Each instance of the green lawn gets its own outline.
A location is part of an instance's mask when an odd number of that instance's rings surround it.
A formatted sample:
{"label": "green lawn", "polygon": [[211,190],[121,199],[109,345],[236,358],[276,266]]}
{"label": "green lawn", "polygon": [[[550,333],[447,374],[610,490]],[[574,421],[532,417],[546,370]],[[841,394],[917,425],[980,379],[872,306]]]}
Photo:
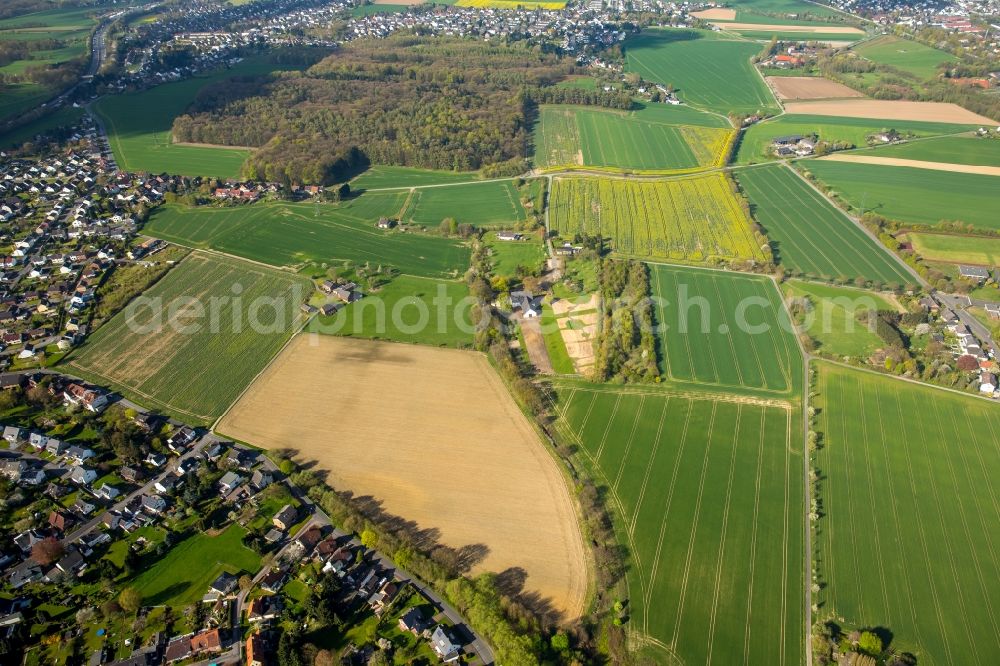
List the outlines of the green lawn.
{"label": "green lawn", "polygon": [[83,115],[84,110],[70,106],[64,107],[49,115],[0,135],[0,146],[5,147],[17,146],[39,134],[43,134],[53,129],[75,125]]}
{"label": "green lawn", "polygon": [[319,333],[451,347],[468,347],[472,345],[474,330],[471,317],[472,302],[466,285],[461,282],[449,282],[409,276],[400,276],[381,288],[329,317],[319,316],[309,325],[309,330]]}
{"label": "green lawn", "polygon": [[966,136],[935,138],[913,142],[891,145],[860,154],[868,155],[935,162],[984,166],[1000,166],[1000,140]]}
{"label": "green lawn", "polygon": [[650,279],[653,293],[661,372],[670,380],[714,387],[741,387],[772,394],[789,394],[801,387],[801,357],[791,326],[777,290],[770,279],[733,273],[650,265]]}
{"label": "green lawn", "polygon": [[207,75],[162,85],[140,92],[104,97],[95,103],[93,108],[104,121],[118,166],[124,170],[226,178],[237,178],[249,151],[242,149],[180,145],[173,143],[171,133],[174,118],[184,113],[201,89],[209,84],[237,76],[262,75],[282,69],[295,69],[273,64],[263,57],[247,59],[230,69],[222,69]]}
{"label": "green lawn", "polygon": [[[863,39],[865,35],[857,34],[810,32],[775,30],[739,30],[738,34],[748,39],[767,41],[776,36],[780,41],[801,42],[844,42],[848,43]],[[787,22],[781,21],[782,25]]]}
{"label": "green lawn", "polygon": [[363,190],[385,188],[400,188],[466,182],[478,180],[480,176],[478,172],[457,172],[393,166],[380,166],[370,167],[350,182],[351,187],[356,190]]}
{"label": "green lawn", "polygon": [[676,29],[649,29],[626,42],[627,70],[637,73],[647,80],[659,83],[674,85],[681,100],[696,107],[724,114],[731,112],[750,113],[760,110],[777,111],[777,105],[772,95],[748,59],[760,52],[760,46],[748,41],[724,37],[707,31]]}
{"label": "green lawn", "polygon": [[645,170],[690,169],[712,165],[719,161],[731,134],[731,130],[678,125],[640,119],[634,112],[599,110],[570,106],[543,106],[534,131],[535,162],[540,167],[589,166]]}
{"label": "green lawn", "polygon": [[541,328],[543,339],[549,359],[555,372],[559,374],[575,374],[575,368],[569,355],[555,316],[550,307],[543,307],[541,321]]}
{"label": "green lawn", "polygon": [[871,352],[883,346],[883,340],[856,319],[857,312],[877,310],[895,310],[892,306],[882,298],[869,291],[792,280],[783,283],[781,288],[786,299],[807,299],[812,307],[811,314],[803,324],[804,330],[813,340],[818,351],[839,356],[867,357]]}
{"label": "green lawn", "polygon": [[946,234],[916,233],[907,233],[906,237],[912,244],[917,254],[930,261],[987,265],[992,266],[1000,265],[1000,238],[976,236],[962,236]]}
{"label": "green lawn", "polygon": [[540,270],[545,260],[545,248],[536,236],[523,241],[501,241],[496,239],[495,234],[487,233],[484,240],[491,250],[491,261],[495,275],[510,278],[515,277],[519,266],[527,268]]}
{"label": "green lawn", "polygon": [[508,227],[527,218],[513,180],[502,180],[477,183],[415,189],[401,218],[406,221],[435,228],[446,218],[453,218],[459,223],[469,223],[479,227],[499,226]]}
{"label": "green lawn", "polygon": [[299,307],[311,293],[312,285],[304,278],[235,259],[194,252],[138,299],[90,336],[87,343],[67,358],[71,371],[100,384],[112,386],[140,404],[194,423],[209,423],[222,414],[275,355],[302,322]]}
{"label": "green lawn", "polygon": [[627,549],[628,621],[626,628],[648,664],[802,664],[804,659],[803,482],[799,411],[791,406],[767,405],[751,400],[715,399],[693,391],[680,394],[650,386],[624,388],[555,380],[560,417],[556,425],[568,440],[578,445],[614,510],[616,531]]}
{"label": "green lawn", "polygon": [[742,21],[744,15],[756,12],[764,12],[776,14],[783,14],[810,15],[819,17],[830,16],[844,16],[841,12],[827,6],[801,0],[733,0],[727,4],[737,9],[737,18]]}
{"label": "green lawn", "polygon": [[795,173],[781,165],[741,170],[737,179],[750,200],[753,214],[768,236],[778,263],[790,272],[828,279],[842,278],[852,280],[860,277],[866,281],[888,284],[907,284],[915,280],[883,247],[868,236],[840,211]]}
{"label": "green lawn", "polygon": [[189,246],[214,249],[277,266],[297,266],[309,261],[322,262],[350,261],[360,264],[392,266],[404,273],[428,277],[457,277],[469,266],[470,250],[465,245],[433,235],[376,229],[375,225],[380,216],[395,217],[407,199],[407,191],[365,194],[338,204],[265,202],[247,206],[222,208],[166,206],[156,210],[144,230],[147,234]]}
{"label": "green lawn", "polygon": [[0,119],[11,117],[25,113],[37,107],[51,97],[53,91],[40,85],[32,83],[0,84]]}
{"label": "green lawn", "polygon": [[996,554],[1000,549],[1000,513],[995,480],[1000,471],[1000,432],[995,425],[1000,417],[998,405],[933,388],[824,363],[817,363],[819,426],[824,441],[816,456],[821,516],[815,527],[816,556],[822,589],[814,598],[820,605],[819,617],[843,617],[851,626],[884,627],[894,635],[893,648],[916,653],[920,664],[991,664],[1000,652],[1000,634],[996,630],[997,615],[992,609],[1000,592]]}
{"label": "green lawn", "polygon": [[856,46],[853,51],[865,58],[877,63],[889,65],[908,73],[920,79],[928,79],[936,76],[938,64],[958,62],[958,58],[948,53],[914,41],[894,36],[886,35]]}
{"label": "green lawn", "polygon": [[243,545],[241,539],[247,532],[237,525],[232,525],[216,537],[201,533],[189,537],[172,548],[166,555],[136,577],[132,585],[142,594],[145,605],[159,605],[182,606],[200,601],[215,578],[224,571],[233,574],[247,573],[252,575],[260,569],[261,560],[257,554]]}
{"label": "green lawn", "polygon": [[[779,116],[771,120],[753,125],[744,132],[736,157],[736,163],[749,164],[773,159],[768,148],[775,137],[794,134],[817,134],[821,140],[833,142],[846,142],[863,149],[867,144],[866,136],[891,129],[921,137],[949,134],[971,130],[974,126],[912,121],[897,121],[797,114]],[[880,148],[877,154],[882,156],[884,149]]]}
{"label": "green lawn", "polygon": [[891,219],[920,224],[934,225],[942,221],[957,221],[979,228],[1000,230],[1000,177],[903,167],[811,160],[808,164],[808,170],[857,209],[878,214]]}

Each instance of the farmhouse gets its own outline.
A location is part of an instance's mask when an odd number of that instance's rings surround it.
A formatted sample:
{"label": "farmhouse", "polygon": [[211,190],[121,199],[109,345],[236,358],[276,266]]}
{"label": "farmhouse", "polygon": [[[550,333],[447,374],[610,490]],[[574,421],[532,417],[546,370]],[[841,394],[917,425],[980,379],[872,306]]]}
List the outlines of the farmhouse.
{"label": "farmhouse", "polygon": [[511,303],[516,311],[520,311],[523,317],[528,318],[536,318],[540,316],[542,307],[541,302],[541,297],[537,297],[526,291],[516,291],[510,293]]}
{"label": "farmhouse", "polygon": [[520,241],[524,238],[523,234],[507,231],[502,231],[497,233],[498,240],[505,241]]}
{"label": "farmhouse", "polygon": [[989,271],[984,267],[964,265],[959,265],[959,274],[963,277],[981,282],[988,280],[990,277]]}

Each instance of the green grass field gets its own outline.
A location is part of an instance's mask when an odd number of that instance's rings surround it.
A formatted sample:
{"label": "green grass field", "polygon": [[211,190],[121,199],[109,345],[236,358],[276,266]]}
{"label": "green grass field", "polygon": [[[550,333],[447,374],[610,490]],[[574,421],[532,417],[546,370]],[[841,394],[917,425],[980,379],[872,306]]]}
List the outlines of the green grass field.
{"label": "green grass field", "polygon": [[749,113],[761,110],[777,111],[777,105],[772,95],[749,61],[750,57],[760,52],[760,46],[752,42],[724,37],[705,31],[668,29],[645,31],[625,43],[628,71],[636,72],[648,81],[674,85],[681,100],[693,106],[724,114],[731,112]]}
{"label": "green grass field", "polygon": [[818,351],[839,356],[850,356],[867,357],[870,353],[884,345],[881,339],[864,325],[856,320],[856,314],[862,311],[883,310],[896,310],[893,306],[874,292],[789,279],[780,286],[786,300],[807,298],[812,307],[812,311],[802,328],[812,339]]}
{"label": "green grass field", "polygon": [[508,227],[519,221],[526,219],[526,213],[520,201],[520,196],[513,181],[488,181],[486,182],[415,189],[410,197],[405,211],[401,216],[402,220],[436,228],[444,218],[453,218],[459,223],[471,223],[478,227],[488,227],[493,226]]}
{"label": "green grass field", "polygon": [[818,569],[823,587],[818,596],[821,616],[840,615],[853,625],[886,627],[894,636],[893,647],[917,654],[920,664],[988,664],[1000,653],[999,617],[994,607],[1000,591],[997,553],[1000,549],[1000,506],[995,480],[1000,471],[1000,409],[994,404],[930,387],[818,362],[819,426],[824,442],[816,455],[822,515],[816,524]]}
{"label": "green grass field", "polygon": [[668,379],[714,387],[739,387],[775,394],[789,394],[801,387],[801,357],[787,313],[771,280],[762,277],[659,265],[650,265],[650,279],[654,302],[661,371]]}
{"label": "green grass field", "polygon": [[559,374],[575,374],[575,368],[569,354],[555,315],[551,308],[546,307],[542,309],[541,322],[541,330],[548,357],[555,372]]}
{"label": "green grass field", "polygon": [[157,209],[144,229],[145,233],[187,246],[213,249],[277,266],[297,266],[310,261],[319,262],[349,261],[394,267],[404,273],[428,277],[456,277],[468,267],[471,250],[456,242],[432,235],[380,230],[374,226],[380,216],[396,216],[406,199],[407,192],[368,193],[339,204],[321,204],[266,202],[252,205],[228,208],[168,206]]}
{"label": "green grass field", "polygon": [[68,358],[71,371],[102,385],[109,385],[139,403],[192,423],[209,423],[222,414],[266,365],[303,322],[299,307],[310,295],[313,287],[306,279],[239,260],[196,252],[191,254],[137,300],[90,336],[86,344]]}
{"label": "green grass field", "polygon": [[71,126],[77,123],[83,115],[83,109],[70,107],[64,107],[49,115],[0,135],[0,147],[17,146],[31,139],[36,135],[45,133],[55,128]]}
{"label": "green grass field", "polygon": [[255,574],[260,568],[262,558],[242,544],[242,537],[247,532],[237,525],[232,525],[216,537],[201,533],[188,537],[172,548],[167,554],[137,576],[132,585],[142,594],[144,606],[165,605],[178,607],[199,602],[215,578],[224,571],[236,575],[243,573]]}
{"label": "green grass field", "polygon": [[751,201],[753,214],[770,239],[778,264],[793,272],[827,279],[842,278],[853,280],[860,277],[867,281],[886,284],[908,284],[915,280],[891,255],[800,177],[783,165],[741,170],[736,178]]}
{"label": "green grass field", "polygon": [[557,380],[559,430],[578,445],[617,515],[616,530],[629,555],[627,578],[629,592],[627,629],[643,663],[799,665],[804,659],[802,460],[799,411],[786,405],[692,393],[679,394],[652,387],[621,388]]}
{"label": "green grass field", "polygon": [[534,132],[535,162],[539,167],[586,166],[644,170],[690,169],[717,165],[721,160],[732,130],[668,124],[640,119],[632,112],[599,110],[569,106],[543,106]]}
{"label": "green grass field", "polygon": [[943,137],[887,146],[860,154],[868,155],[935,162],[981,166],[1000,166],[1000,140],[961,136]]}
{"label": "green grass field", "polygon": [[912,232],[906,234],[907,239],[911,242],[916,253],[930,261],[953,263],[974,264],[993,266],[1000,265],[1000,239],[991,237],[920,233]]}
{"label": "green grass field", "polygon": [[371,166],[371,167],[349,182],[354,190],[364,190],[386,188],[405,188],[419,186],[469,182],[479,179],[479,172],[456,172],[393,166]]}
{"label": "green grass field", "polygon": [[328,317],[320,315],[310,323],[308,330],[317,333],[451,347],[468,347],[472,345],[474,330],[471,317],[471,302],[468,289],[463,282],[449,282],[403,275],[396,278],[376,292],[372,293]]}
{"label": "green grass field", "polygon": [[888,218],[912,223],[933,225],[945,220],[962,222],[977,228],[1000,230],[1000,177],[903,167],[811,160],[807,169],[856,209],[876,213]]}
{"label": "green grass field", "polygon": [[894,36],[885,35],[852,48],[858,55],[877,63],[889,65],[921,79],[928,79],[936,76],[938,64],[958,62],[958,58],[948,53],[914,41]]}
{"label": "green grass field", "polygon": [[545,250],[543,245],[536,236],[527,240],[514,242],[497,240],[494,234],[488,233],[484,236],[485,243],[489,246],[491,253],[491,261],[495,275],[510,278],[515,277],[519,266],[540,271],[545,261]]}
{"label": "green grass field", "polygon": [[612,249],[623,255],[700,263],[734,259],[765,259],[750,226],[750,221],[731,189],[731,185],[722,174],[714,173],[697,177],[663,181],[652,181],[567,177],[555,179],[550,199],[550,228],[563,237],[571,239],[578,233],[601,235],[610,240]]}
{"label": "green grass field", "polygon": [[[910,132],[919,137],[949,134],[971,130],[974,126],[940,123],[901,121],[793,114],[779,116],[771,120],[753,125],[745,131],[740,143],[735,161],[744,165],[773,159],[768,148],[775,137],[794,134],[817,134],[821,140],[835,142],[847,142],[862,148],[867,145],[866,136],[885,130],[894,129],[901,132]],[[881,147],[877,154],[883,155]]]}
{"label": "green grass field", "polygon": [[171,133],[173,119],[184,112],[205,85],[236,76],[260,75],[281,69],[293,69],[269,63],[265,58],[250,58],[229,69],[223,69],[208,75],[162,85],[141,92],[103,97],[92,106],[104,122],[118,166],[124,170],[226,178],[238,178],[243,163],[250,152],[244,149],[173,144]]}
{"label": "green grass field", "polygon": [[776,14],[795,14],[799,15],[808,14],[821,17],[826,16],[843,16],[843,14],[829,7],[799,0],[733,0],[727,4],[737,9],[737,18],[742,21],[744,15],[751,14],[755,12],[764,12]]}

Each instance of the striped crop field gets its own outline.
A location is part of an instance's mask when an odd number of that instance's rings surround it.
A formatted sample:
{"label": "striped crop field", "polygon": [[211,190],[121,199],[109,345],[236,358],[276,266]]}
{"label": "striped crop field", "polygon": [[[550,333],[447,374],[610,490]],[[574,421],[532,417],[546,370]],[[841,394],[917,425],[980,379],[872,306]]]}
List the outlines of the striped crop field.
{"label": "striped crop field", "polygon": [[742,259],[767,260],[751,227],[751,221],[733,190],[733,185],[722,173],[713,174],[669,181],[645,181],[566,177],[555,179],[550,200],[550,227],[563,236],[571,239],[577,233],[603,236],[612,239],[613,249],[623,255],[694,262]]}
{"label": "striped crop field", "polygon": [[435,227],[446,218],[453,218],[459,223],[470,223],[480,227],[496,226],[510,227],[525,219],[527,215],[513,180],[478,182],[421,188],[413,190],[401,219],[413,223]]}
{"label": "striped crop field", "polygon": [[754,215],[769,237],[776,262],[790,272],[829,280],[841,278],[883,285],[905,285],[915,282],[915,278],[907,272],[899,262],[817,191],[790,169],[782,165],[740,170],[736,178],[751,202]]}
{"label": "striped crop field", "polygon": [[729,396],[675,392],[657,387],[628,388],[557,381],[559,433],[578,446],[617,513],[616,530],[629,555],[626,577],[629,591],[629,643],[640,649],[643,663],[686,664],[759,664],[797,666],[804,662],[804,530],[802,518],[803,484],[800,410],[786,403]]}
{"label": "striped crop field", "polygon": [[820,517],[815,528],[816,559],[820,577],[820,618],[841,617],[852,626],[885,627],[893,636],[893,648],[914,653],[921,665],[995,664],[1000,651],[1000,494],[996,482],[1000,468],[1000,408],[990,402],[896,379],[821,362],[815,366],[818,371],[819,430],[823,436],[815,461],[819,474]]}
{"label": "striped crop field", "polygon": [[768,278],[734,273],[651,265],[650,274],[660,350],[661,370],[669,380],[696,383],[703,386],[742,388],[774,394],[788,394],[797,391],[801,385],[801,356],[788,316],[774,283]]}
{"label": "striped crop field", "polygon": [[189,422],[210,423],[228,408],[299,327],[303,316],[298,309],[313,290],[308,279],[243,261],[195,251],[143,295],[146,305],[128,306],[90,336],[86,344],[68,358],[71,371],[99,384],[112,386],[131,399]]}
{"label": "striped crop field", "polygon": [[535,130],[536,162],[539,167],[550,168],[585,166],[650,171],[688,170],[703,167],[721,166],[727,148],[734,135],[733,129],[680,125],[642,120],[630,112],[591,109],[571,106],[546,106],[541,109],[540,120]]}

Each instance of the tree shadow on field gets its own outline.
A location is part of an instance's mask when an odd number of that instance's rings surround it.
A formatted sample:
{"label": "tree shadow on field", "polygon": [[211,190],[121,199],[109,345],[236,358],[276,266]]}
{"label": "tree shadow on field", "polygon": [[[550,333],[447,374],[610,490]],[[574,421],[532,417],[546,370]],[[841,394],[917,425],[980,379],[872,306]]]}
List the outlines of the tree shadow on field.
{"label": "tree shadow on field", "polygon": [[544,597],[538,593],[525,590],[525,585],[528,579],[528,573],[521,567],[511,567],[496,575],[494,581],[497,590],[504,596],[515,601],[522,608],[513,610],[515,616],[521,612],[526,612],[536,617],[545,627],[552,627],[561,623],[564,618],[562,612],[554,608],[550,599]]}

